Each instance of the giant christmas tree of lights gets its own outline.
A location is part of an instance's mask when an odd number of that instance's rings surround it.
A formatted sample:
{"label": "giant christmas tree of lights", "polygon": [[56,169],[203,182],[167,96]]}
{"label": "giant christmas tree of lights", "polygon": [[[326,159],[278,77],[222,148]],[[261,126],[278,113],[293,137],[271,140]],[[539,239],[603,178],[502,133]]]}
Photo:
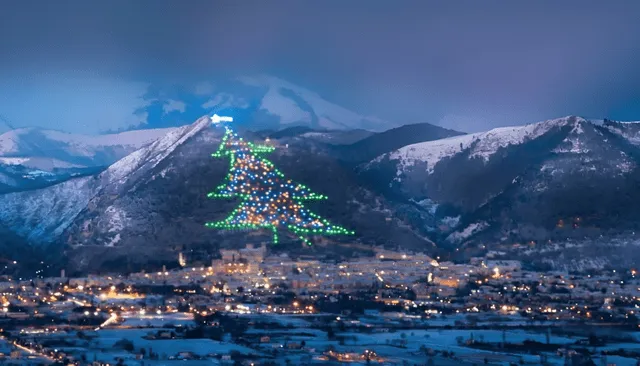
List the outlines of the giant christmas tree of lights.
{"label": "giant christmas tree of lights", "polygon": [[[224,183],[217,187],[215,191],[208,194],[208,198],[241,198],[240,204],[225,220],[207,223],[207,227],[227,230],[268,229],[273,232],[273,242],[278,243],[278,229],[284,229],[296,235],[305,243],[310,245],[309,236],[318,235],[352,235],[354,232],[333,224],[307,209],[302,203],[303,201],[328,199],[323,195],[313,193],[304,185],[295,183],[285,177],[264,155],[273,151],[275,147],[255,144],[243,140],[225,123],[225,134],[216,152],[211,155],[215,157],[228,157],[230,161],[230,168]],[[232,117],[222,117],[215,115],[211,119],[214,124],[233,121]]]}

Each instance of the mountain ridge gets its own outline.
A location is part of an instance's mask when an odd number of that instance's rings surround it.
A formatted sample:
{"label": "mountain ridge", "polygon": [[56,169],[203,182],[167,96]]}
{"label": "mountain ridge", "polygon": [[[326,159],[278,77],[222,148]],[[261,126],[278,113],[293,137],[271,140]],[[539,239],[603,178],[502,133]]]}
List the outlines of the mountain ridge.
{"label": "mountain ridge", "polygon": [[36,128],[23,128],[9,131],[0,136],[0,193],[40,188],[48,186],[78,176],[90,175],[107,166],[171,131],[174,128],[162,129],[153,129],[130,131],[115,134],[95,135],[84,135],[67,133],[59,131]]}
{"label": "mountain ridge", "polygon": [[[616,130],[620,125],[613,122],[593,123],[581,117],[569,116],[518,127],[510,127],[407,146],[376,158],[362,167],[363,173],[373,179],[382,179],[381,185],[388,183],[391,191],[404,198],[423,202],[423,208],[433,212],[435,225],[431,229],[443,244],[490,243],[553,240],[584,235],[595,236],[620,229],[629,230],[634,228],[633,218],[635,210],[625,202],[639,191],[638,168],[638,141],[631,139],[640,124],[628,123],[624,125],[626,134]],[[619,223],[605,218],[607,212],[619,212]],[[454,219],[455,225],[449,226],[437,222]],[[555,226],[564,221],[568,222],[569,228]]]}
{"label": "mountain ridge", "polygon": [[[356,167],[336,157],[327,148],[326,138],[302,128],[278,134],[246,131],[245,138],[277,147],[270,160],[288,176],[331,198],[326,202],[313,205],[312,209],[331,221],[356,230],[355,238],[318,239],[312,251],[318,255],[330,255],[330,248],[345,255],[355,255],[347,249],[352,245],[403,247],[426,252],[478,253],[488,249],[512,250],[515,245],[551,245],[568,239],[590,238],[584,245],[598,245],[598,237],[619,237],[640,228],[634,219],[640,212],[631,205],[640,197],[640,124],[609,121],[595,124],[581,117],[570,116],[528,125],[504,128],[407,145],[380,155]],[[228,233],[206,230],[203,224],[226,216],[234,207],[234,201],[208,201],[203,197],[225,176],[229,161],[209,157],[221,139],[222,131],[211,125],[206,115],[190,125],[180,127],[113,164],[99,174],[70,180],[44,189],[0,195],[0,224],[35,245],[64,250],[72,265],[82,269],[121,266],[130,271],[146,261],[168,263],[182,251],[205,262],[220,248],[268,241],[271,234],[262,232]],[[364,137],[358,133],[359,139],[351,146],[375,136],[385,136],[381,149],[413,141],[414,135],[382,133]],[[299,246],[285,241],[276,250],[300,251]],[[603,253],[603,259],[612,258],[610,253]],[[541,249],[540,253],[559,253]],[[556,260],[553,265],[565,265]]]}

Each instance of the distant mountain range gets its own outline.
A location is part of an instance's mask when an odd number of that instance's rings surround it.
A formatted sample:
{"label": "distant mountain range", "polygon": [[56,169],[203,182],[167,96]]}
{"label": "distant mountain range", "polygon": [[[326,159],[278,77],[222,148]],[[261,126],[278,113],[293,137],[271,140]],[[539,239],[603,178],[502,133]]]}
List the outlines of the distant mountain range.
{"label": "distant mountain range", "polygon": [[[327,201],[310,204],[311,209],[338,224],[356,231],[356,237],[314,238],[316,246],[301,248],[298,241],[285,235],[273,250],[329,258],[363,255],[373,246],[402,247],[456,260],[494,251],[510,258],[523,258],[530,266],[546,266],[570,270],[630,265],[639,259],[640,208],[636,203],[640,197],[640,122],[589,121],[576,115],[522,126],[505,127],[475,134],[464,134],[425,123],[403,126],[380,132],[363,129],[361,124],[333,129],[320,119],[305,123],[236,125],[245,138],[277,147],[269,158],[290,178],[330,197]],[[206,116],[187,126],[168,129],[134,131],[96,137],[85,137],[38,130],[13,131],[0,137],[0,168],[13,167],[35,170],[80,169],[38,187],[4,184],[20,191],[0,195],[0,245],[5,257],[35,259],[43,254],[80,271],[140,269],[174,263],[178,252],[187,253],[190,259],[206,262],[222,247],[234,247],[270,241],[270,232],[227,233],[204,228],[203,223],[223,218],[236,206],[232,201],[206,199],[206,195],[226,176],[228,161],[210,157],[222,137],[221,128],[212,126]],[[311,101],[315,99],[295,88]]]}
{"label": "distant mountain range", "polygon": [[364,130],[378,132],[401,125],[398,121],[388,121],[372,116],[360,114],[330,101],[315,92],[276,77],[265,75],[255,75],[202,81],[195,85],[158,85],[150,88],[146,96],[148,104],[144,109],[148,121],[139,127],[173,127],[190,123],[203,115],[224,114],[235,116],[237,127],[243,126],[253,130],[273,130],[277,131],[293,127],[304,127],[316,130]]}
{"label": "distant mountain range", "polygon": [[171,131],[173,128],[131,131],[114,134],[94,136],[71,134],[57,131],[32,128],[26,128],[9,131],[0,136],[0,193],[21,190],[39,188],[74,177],[96,173],[120,159]]}
{"label": "distant mountain range", "polygon": [[[209,101],[208,106],[214,109],[224,110],[227,105],[239,106],[253,114],[253,118],[247,119],[253,128],[257,126],[280,129],[296,126],[305,126],[317,130],[349,130],[360,129],[372,131],[383,131],[394,126],[394,123],[371,116],[364,116],[326,100],[316,93],[278,78],[266,75],[260,75],[253,77],[241,77],[235,80],[243,85],[242,89],[233,87],[227,99],[221,98],[218,93],[215,98]],[[228,100],[246,100],[246,104],[231,104]],[[254,88],[254,90],[247,90],[247,86]]]}

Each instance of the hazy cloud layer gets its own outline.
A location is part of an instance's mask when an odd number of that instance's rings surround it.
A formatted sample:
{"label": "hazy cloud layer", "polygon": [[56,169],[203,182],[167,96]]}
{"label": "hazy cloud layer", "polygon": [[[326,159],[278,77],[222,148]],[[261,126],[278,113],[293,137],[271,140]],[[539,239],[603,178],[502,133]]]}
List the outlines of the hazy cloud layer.
{"label": "hazy cloud layer", "polygon": [[[115,78],[103,78],[90,76],[70,75],[53,75],[34,74],[32,78],[26,79],[10,78],[0,79],[0,113],[14,127],[41,127],[72,132],[92,134],[112,130],[120,130],[147,124],[147,115],[145,108],[148,103],[143,97],[147,90],[148,84],[140,82],[119,80]],[[4,131],[10,127],[0,123],[0,131]]]}
{"label": "hazy cloud layer", "polygon": [[[617,1],[448,1],[444,2],[416,1],[220,1],[77,1],[47,2],[30,0],[4,3],[0,18],[0,114],[10,115],[18,124],[34,125],[53,112],[70,114],[60,118],[60,128],[95,131],[120,128],[135,122],[146,102],[139,99],[140,85],[164,85],[189,81],[194,94],[202,95],[214,90],[217,75],[271,73],[319,92],[330,100],[361,113],[410,122],[430,122],[473,131],[508,124],[518,124],[570,114],[621,119],[640,119],[640,1]],[[95,122],[83,115],[104,116],[93,129],[82,125]],[[51,83],[51,79],[90,80],[80,87],[71,81]]]}

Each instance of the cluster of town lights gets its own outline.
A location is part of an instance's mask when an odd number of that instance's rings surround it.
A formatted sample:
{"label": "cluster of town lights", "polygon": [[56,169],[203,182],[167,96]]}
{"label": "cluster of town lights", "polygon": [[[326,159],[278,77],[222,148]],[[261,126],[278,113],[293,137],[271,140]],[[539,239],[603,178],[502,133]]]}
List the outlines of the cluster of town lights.
{"label": "cluster of town lights", "polygon": [[294,183],[286,178],[269,160],[265,159],[262,155],[273,151],[275,147],[255,144],[243,140],[229,127],[225,126],[226,131],[217,151],[211,156],[218,157],[230,157],[230,167],[225,183],[217,187],[216,191],[208,194],[208,198],[239,198],[243,201],[225,220],[207,223],[207,227],[227,230],[268,229],[273,232],[273,243],[278,244],[277,228],[283,228],[295,234],[306,244],[311,245],[307,235],[354,235],[353,231],[334,225],[307,209],[301,202],[307,200],[324,200],[326,196],[311,192],[305,185]]}

